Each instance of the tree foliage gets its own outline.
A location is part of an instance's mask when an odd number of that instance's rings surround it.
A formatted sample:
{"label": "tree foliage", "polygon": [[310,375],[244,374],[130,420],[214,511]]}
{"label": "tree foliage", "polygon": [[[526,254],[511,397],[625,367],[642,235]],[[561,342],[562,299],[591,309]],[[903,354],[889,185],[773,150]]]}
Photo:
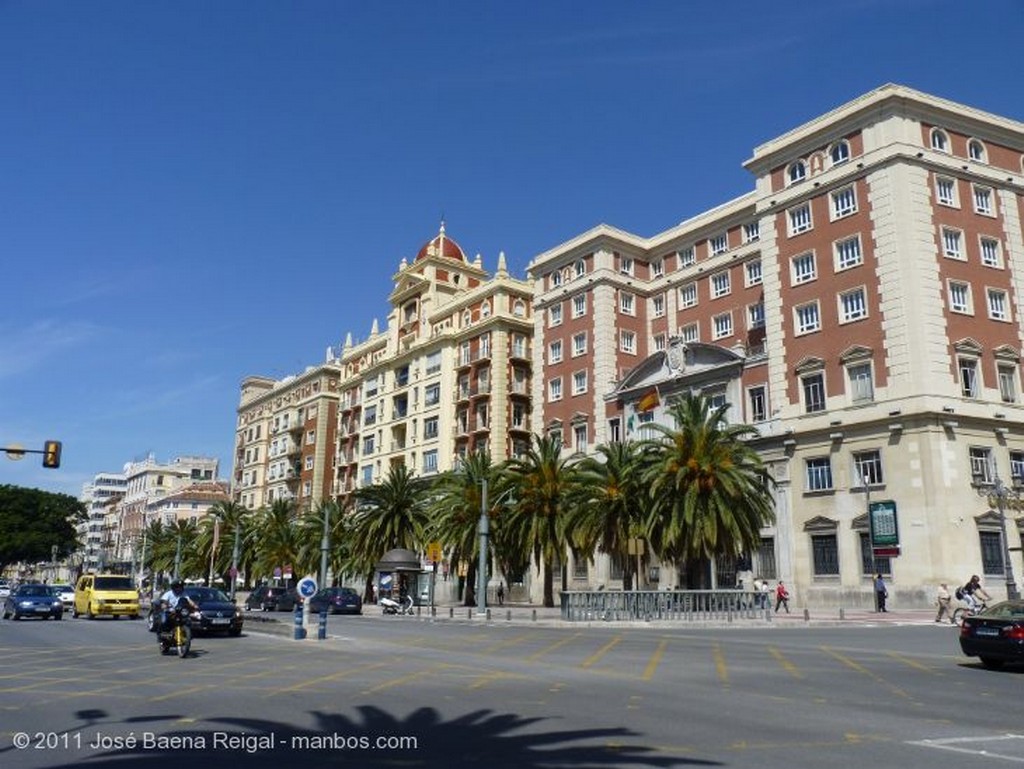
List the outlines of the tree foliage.
{"label": "tree foliage", "polygon": [[85,504],[69,495],[10,485],[0,485],[0,571],[13,563],[51,561],[55,546],[57,560],[65,559],[78,548],[75,525],[86,520],[87,512]]}

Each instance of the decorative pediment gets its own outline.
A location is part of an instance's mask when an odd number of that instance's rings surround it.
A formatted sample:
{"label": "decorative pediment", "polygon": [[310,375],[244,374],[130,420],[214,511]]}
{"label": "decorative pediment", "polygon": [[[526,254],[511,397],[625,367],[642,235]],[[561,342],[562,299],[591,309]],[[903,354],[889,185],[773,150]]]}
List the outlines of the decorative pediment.
{"label": "decorative pediment", "polygon": [[998,360],[1008,362],[1019,363],[1020,359],[1020,354],[1019,350],[1011,345],[1000,345],[993,350],[994,357]]}
{"label": "decorative pediment", "polygon": [[683,343],[681,339],[672,338],[668,350],[653,353],[625,374],[614,390],[616,396],[632,391],[645,391],[654,386],[671,385],[665,389],[673,389],[688,378],[706,374],[718,368],[734,366],[741,367],[745,358],[742,354],[718,345],[697,342]]}
{"label": "decorative pediment", "polygon": [[570,420],[570,424],[576,424],[585,423],[589,421],[589,416],[587,413],[576,411]]}
{"label": "decorative pediment", "polygon": [[815,356],[805,356],[796,364],[795,368],[796,374],[803,374],[823,370],[825,366],[825,362],[822,358]]}
{"label": "decorative pediment", "polygon": [[954,350],[958,353],[980,356],[984,350],[982,346],[977,340],[967,337],[953,343]]}
{"label": "decorative pediment", "polygon": [[810,533],[819,533],[823,534],[834,533],[838,530],[838,522],[832,519],[822,516],[817,516],[804,523],[804,531]]}
{"label": "decorative pediment", "polygon": [[866,532],[869,528],[868,514],[866,512],[854,518],[851,523],[851,529],[857,531]]}
{"label": "decorative pediment", "polygon": [[861,345],[852,345],[840,354],[839,359],[844,364],[861,361],[872,359],[873,352],[871,348]]}
{"label": "decorative pediment", "polygon": [[1001,530],[1001,519],[997,510],[987,510],[987,511],[974,517],[975,523],[979,529],[990,530]]}

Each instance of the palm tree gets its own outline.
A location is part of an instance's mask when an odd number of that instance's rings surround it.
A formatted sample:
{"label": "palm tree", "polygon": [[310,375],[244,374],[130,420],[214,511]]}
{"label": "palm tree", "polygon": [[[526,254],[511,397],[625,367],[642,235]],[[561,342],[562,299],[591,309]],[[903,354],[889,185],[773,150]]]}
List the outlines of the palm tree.
{"label": "palm tree", "polygon": [[556,559],[561,561],[567,545],[564,510],[567,497],[574,484],[574,458],[562,458],[562,444],[557,436],[534,436],[530,450],[524,455],[507,460],[503,473],[506,483],[514,489],[517,496],[508,519],[510,541],[523,551],[532,553],[534,561],[544,566],[544,607],[554,607],[553,570]]}
{"label": "palm tree", "polygon": [[647,425],[657,433],[652,440],[654,459],[646,474],[654,502],[648,518],[648,533],[654,550],[663,561],[684,561],[687,565],[688,581],[699,581],[700,569],[714,556],[736,556],[757,546],[760,540],[760,529],[774,520],[773,500],[770,491],[772,481],[760,457],[746,440],[758,433],[751,425],[729,425],[724,418],[729,404],[713,407],[707,397],[688,395],[671,403],[669,410],[675,421],[675,428],[657,424]]}
{"label": "palm tree", "polygon": [[482,485],[484,480],[493,485],[497,479],[489,454],[482,450],[466,456],[457,469],[445,473],[438,477],[431,486],[429,514],[430,518],[430,537],[439,540],[451,563],[468,565],[465,580],[464,603],[467,607],[476,604],[475,590],[479,556],[479,523],[482,506]]}
{"label": "palm tree", "polygon": [[299,567],[300,545],[299,526],[296,521],[296,510],[293,501],[289,499],[275,499],[269,507],[261,508],[256,515],[255,528],[258,532],[258,540],[255,544],[254,570],[265,576],[273,574],[275,570],[290,566],[294,570]]}
{"label": "palm tree", "polygon": [[350,522],[339,503],[334,500],[321,501],[316,508],[300,517],[299,521],[301,546],[299,559],[305,571],[319,573],[322,556],[322,545],[325,516],[329,530],[329,545],[327,563],[328,572],[332,575],[336,584],[346,572],[347,565],[351,560],[351,551]]}
{"label": "palm tree", "polygon": [[569,511],[567,515],[567,530],[572,533],[570,542],[577,557],[589,557],[596,550],[613,555],[624,566],[623,588],[632,590],[633,560],[629,558],[628,548],[629,540],[641,536],[650,507],[649,489],[643,481],[643,471],[650,454],[645,443],[631,441],[603,444],[597,448],[598,456],[586,456],[577,466],[577,482],[569,496]]}
{"label": "palm tree", "polygon": [[251,559],[251,549],[249,539],[246,535],[248,511],[243,505],[229,500],[223,500],[211,506],[206,515],[200,519],[196,544],[204,562],[208,565],[213,562],[213,576],[229,576],[233,561],[236,530],[238,532],[239,558],[239,571],[245,571],[244,567]]}
{"label": "palm tree", "polygon": [[366,589],[367,598],[371,595],[374,569],[381,557],[390,550],[400,548],[418,551],[424,541],[428,522],[427,505],[429,486],[423,479],[414,477],[405,465],[392,465],[382,482],[357,489],[355,493],[356,509],[352,521],[352,542],[354,561],[364,573],[368,574]]}

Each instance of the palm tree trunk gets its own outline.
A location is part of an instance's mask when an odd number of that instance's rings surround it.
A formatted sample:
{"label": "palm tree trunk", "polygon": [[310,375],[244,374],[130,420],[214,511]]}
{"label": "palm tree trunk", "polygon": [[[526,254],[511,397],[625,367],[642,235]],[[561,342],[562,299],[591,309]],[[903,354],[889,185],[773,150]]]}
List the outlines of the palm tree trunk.
{"label": "palm tree trunk", "polygon": [[544,569],[543,606],[547,608],[553,608],[555,604],[553,596],[554,590],[554,574],[553,565],[550,559],[545,562]]}
{"label": "palm tree trunk", "polygon": [[465,579],[464,606],[471,607],[476,606],[476,597],[475,593],[477,565],[475,561],[471,561],[468,566]]}

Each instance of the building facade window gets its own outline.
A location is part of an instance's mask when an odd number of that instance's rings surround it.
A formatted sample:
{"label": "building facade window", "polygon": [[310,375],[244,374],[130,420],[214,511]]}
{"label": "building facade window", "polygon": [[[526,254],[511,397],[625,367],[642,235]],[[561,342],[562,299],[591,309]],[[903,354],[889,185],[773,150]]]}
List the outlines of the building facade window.
{"label": "building facade window", "polygon": [[632,316],[635,315],[635,298],[632,293],[621,291],[620,294],[620,312],[624,314]]}
{"label": "building facade window", "polygon": [[554,340],[549,345],[549,351],[548,360],[549,364],[553,364],[560,363],[563,358],[563,345],[562,340]]}
{"label": "building facade window", "polygon": [[980,530],[979,535],[979,542],[983,573],[988,576],[1002,576],[1004,573],[1003,552],[1001,534],[998,530],[994,531]]}
{"label": "building facade window", "polygon": [[587,431],[587,424],[579,424],[573,426],[573,432],[574,448],[577,452],[586,453],[588,448]]}
{"label": "building facade window", "polygon": [[724,271],[712,275],[710,279],[712,298],[720,298],[727,295],[731,292],[730,272]]}
{"label": "building facade window", "polygon": [[948,286],[949,292],[949,296],[950,310],[955,313],[964,314],[972,314],[972,306],[970,285],[959,281],[950,281]]}
{"label": "building facade window", "polygon": [[988,447],[982,447],[974,446],[969,448],[970,473],[972,479],[979,480],[983,483],[993,483],[993,463],[992,450]]}
{"label": "building facade window", "polygon": [[574,396],[586,393],[587,389],[587,371],[578,371],[573,373],[572,378],[572,393]]}
{"label": "building facade window", "polygon": [[831,461],[829,457],[816,457],[805,460],[806,474],[806,487],[807,491],[825,491],[832,490],[833,486],[831,465]]}
{"label": "building facade window", "polygon": [[757,242],[760,238],[759,227],[759,222],[746,223],[743,227],[744,239],[745,243]]}
{"label": "building facade window", "polygon": [[816,372],[811,374],[806,375],[801,378],[801,384],[803,395],[805,413],[814,413],[826,410],[826,399],[824,381],[824,375],[820,372]]}
{"label": "building facade window", "polygon": [[579,332],[573,336],[572,341],[573,348],[572,353],[572,357],[578,357],[587,353],[587,332]]}
{"label": "building facade window", "polygon": [[832,165],[838,165],[847,162],[850,158],[850,147],[848,141],[842,140],[831,146],[829,153]]}
{"label": "building facade window", "polygon": [[693,342],[699,342],[700,338],[699,333],[699,324],[695,322],[686,325],[680,329],[680,335],[683,341],[688,343]]}
{"label": "building facade window", "polygon": [[794,312],[796,321],[796,334],[801,335],[819,331],[821,327],[820,313],[817,301],[798,306],[794,308]]}
{"label": "building facade window", "polygon": [[873,381],[871,363],[862,363],[852,364],[847,367],[847,375],[849,380],[851,400],[855,403],[863,403],[873,401]]}
{"label": "building facade window", "polygon": [[561,302],[553,305],[549,308],[549,324],[551,327],[560,325],[563,321],[563,310]]}
{"label": "building facade window", "polygon": [[651,263],[651,270],[652,278],[658,278],[663,277],[664,273],[664,261],[661,259],[657,259]]}
{"label": "building facade window", "polygon": [[991,319],[1004,322],[1009,320],[1009,313],[1007,295],[1006,290],[990,288],[987,291],[988,314]]}
{"label": "building facade window", "polygon": [[763,276],[762,263],[760,259],[756,259],[747,262],[745,266],[745,284],[747,287],[763,284]]}
{"label": "building facade window", "polygon": [[836,241],[834,245],[835,261],[835,267],[836,271],[842,271],[860,265],[863,261],[861,246],[860,235]]}
{"label": "building facade window", "polygon": [[975,398],[979,397],[978,371],[978,362],[975,358],[962,357],[958,357],[958,367],[960,379],[961,395],[968,398]]}
{"label": "building facade window", "polygon": [[424,451],[422,456],[423,464],[423,473],[426,474],[436,473],[438,470],[438,451],[435,449]]}
{"label": "building facade window", "polygon": [[818,534],[811,537],[814,577],[831,577],[839,575],[839,561],[837,539],[836,534]]}
{"label": "building facade window", "polygon": [[728,250],[728,240],[726,234],[721,234],[710,238],[708,243],[709,251],[712,256],[724,253]]}
{"label": "building facade window", "polygon": [[877,449],[853,453],[854,478],[858,486],[878,486],[884,484],[884,479],[881,452]]}
{"label": "building facade window", "polygon": [[930,135],[930,147],[938,152],[949,153],[949,139],[945,132],[940,129],[932,128]]}
{"label": "building facade window", "polygon": [[810,203],[805,203],[788,211],[789,235],[794,236],[805,232],[811,230],[813,225],[812,221]]}
{"label": "building facade window", "polygon": [[765,311],[763,302],[759,302],[748,306],[748,330],[754,330],[765,327]]}
{"label": "building facade window", "polygon": [[936,197],[938,204],[951,207],[958,207],[957,194],[957,187],[954,179],[946,177],[936,177]]}
{"label": "building facade window", "polygon": [[831,195],[831,202],[832,218],[837,219],[847,217],[857,212],[857,202],[855,189],[853,184],[835,191]]}
{"label": "building facade window", "polygon": [[866,291],[864,287],[857,287],[857,288],[841,293],[839,297],[840,323],[847,323],[863,319],[868,315],[866,299]]}
{"label": "building facade window", "polygon": [[767,389],[765,385],[758,385],[748,389],[749,418],[751,422],[762,422],[767,420],[768,416]]}
{"label": "building facade window", "polygon": [[794,286],[812,281],[817,277],[816,272],[815,257],[813,252],[807,252],[792,258],[791,262],[792,282]]}
{"label": "building facade window", "polygon": [[862,575],[872,577],[877,574],[881,574],[884,576],[890,576],[892,572],[890,557],[878,556],[873,556],[869,532],[859,532],[861,563],[861,571]]}
{"label": "building facade window", "polygon": [[948,258],[961,260],[965,259],[962,247],[962,231],[944,226],[942,230],[942,237],[943,255]]}
{"label": "building facade window", "polygon": [[985,266],[995,268],[1002,268],[1002,261],[1001,250],[999,241],[991,238],[983,237],[980,240],[981,263]]}
{"label": "building facade window", "polygon": [[677,256],[680,268],[692,266],[696,262],[694,249],[692,246],[681,249],[677,252]]}
{"label": "building facade window", "polygon": [[974,209],[976,213],[986,216],[994,216],[993,196],[992,189],[988,187],[974,186],[973,193]]}
{"label": "building facade window", "polygon": [[999,385],[1001,401],[1005,403],[1013,403],[1017,402],[1016,393],[1018,389],[1017,384],[1017,366],[1008,364],[997,364],[997,377]]}
{"label": "building facade window", "polygon": [[697,286],[695,282],[690,282],[679,287],[678,292],[679,303],[681,308],[689,308],[697,305],[698,299]]}
{"label": "building facade window", "polygon": [[718,315],[713,318],[713,339],[717,340],[733,335],[733,324],[731,312]]}
{"label": "building facade window", "polygon": [[665,298],[663,294],[660,294],[653,297],[652,304],[652,313],[655,318],[659,318],[665,316]]}
{"label": "building facade window", "polygon": [[572,312],[572,318],[578,318],[583,316],[586,314],[587,304],[587,295],[584,293],[573,297]]}
{"label": "building facade window", "polygon": [[620,334],[620,351],[629,354],[636,354],[636,335],[634,331],[623,330]]}
{"label": "building facade window", "polygon": [[624,275],[633,276],[634,274],[634,260],[630,257],[620,257],[619,272]]}
{"label": "building facade window", "polygon": [[986,154],[984,144],[980,141],[976,139],[973,139],[968,142],[968,156],[973,161],[982,163],[986,162]]}
{"label": "building facade window", "polygon": [[806,163],[801,159],[790,164],[786,172],[788,184],[796,183],[806,178]]}
{"label": "building facade window", "polygon": [[549,401],[558,401],[562,399],[562,377],[557,377],[550,380],[548,389],[549,393]]}

